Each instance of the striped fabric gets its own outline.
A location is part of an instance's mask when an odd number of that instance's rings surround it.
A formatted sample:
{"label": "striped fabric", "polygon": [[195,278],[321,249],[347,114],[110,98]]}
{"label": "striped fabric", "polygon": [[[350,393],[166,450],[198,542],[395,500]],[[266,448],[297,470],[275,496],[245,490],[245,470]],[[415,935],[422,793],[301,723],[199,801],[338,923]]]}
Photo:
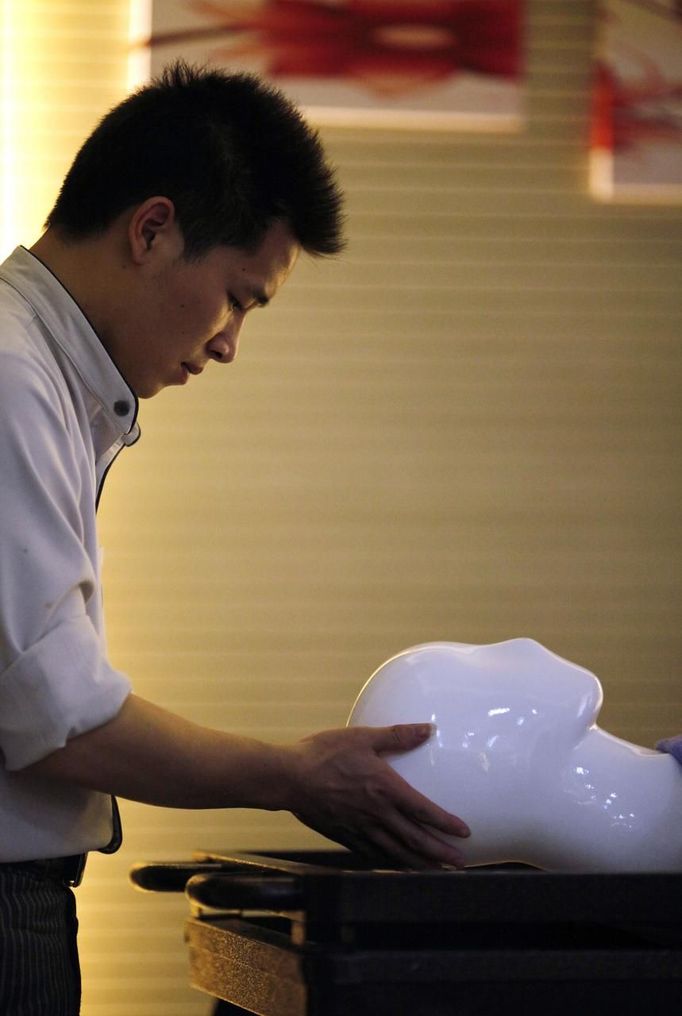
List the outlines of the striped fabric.
{"label": "striped fabric", "polygon": [[77,1016],[80,1011],[81,982],[76,940],[78,924],[75,911],[75,898],[73,892],[56,880],[20,870],[8,865],[0,865],[0,1013],[4,1016]]}

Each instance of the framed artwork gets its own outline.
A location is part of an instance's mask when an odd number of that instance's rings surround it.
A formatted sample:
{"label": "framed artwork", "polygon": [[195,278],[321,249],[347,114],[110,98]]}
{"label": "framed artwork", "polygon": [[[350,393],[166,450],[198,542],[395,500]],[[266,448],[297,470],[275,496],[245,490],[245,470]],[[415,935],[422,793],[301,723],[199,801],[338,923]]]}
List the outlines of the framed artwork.
{"label": "framed artwork", "polygon": [[593,195],[603,200],[682,203],[682,2],[678,0],[602,0],[600,7],[599,44],[594,85],[590,164],[590,184]]}
{"label": "framed artwork", "polygon": [[511,130],[520,127],[523,78],[523,28],[524,0],[152,0],[151,69],[154,74],[174,58],[259,73],[281,88],[318,124],[442,129]]}

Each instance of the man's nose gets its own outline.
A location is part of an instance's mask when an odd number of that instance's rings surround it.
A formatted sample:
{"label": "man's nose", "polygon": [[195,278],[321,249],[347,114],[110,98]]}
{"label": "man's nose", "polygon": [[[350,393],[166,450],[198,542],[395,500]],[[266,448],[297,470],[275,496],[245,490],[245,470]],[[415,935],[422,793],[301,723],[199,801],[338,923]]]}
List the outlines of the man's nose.
{"label": "man's nose", "polygon": [[209,342],[207,347],[209,355],[214,361],[221,363],[230,363],[237,358],[239,343],[239,335],[241,328],[241,321],[233,321],[222,331],[212,338]]}

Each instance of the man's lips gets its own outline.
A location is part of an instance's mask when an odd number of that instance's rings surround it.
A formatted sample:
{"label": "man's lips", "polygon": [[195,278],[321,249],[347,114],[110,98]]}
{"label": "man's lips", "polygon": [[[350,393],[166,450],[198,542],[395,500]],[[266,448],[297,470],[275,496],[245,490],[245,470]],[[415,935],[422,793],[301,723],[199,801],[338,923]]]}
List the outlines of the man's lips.
{"label": "man's lips", "polygon": [[198,375],[203,371],[203,367],[198,367],[192,364],[187,362],[183,362],[182,365],[190,374],[194,375]]}

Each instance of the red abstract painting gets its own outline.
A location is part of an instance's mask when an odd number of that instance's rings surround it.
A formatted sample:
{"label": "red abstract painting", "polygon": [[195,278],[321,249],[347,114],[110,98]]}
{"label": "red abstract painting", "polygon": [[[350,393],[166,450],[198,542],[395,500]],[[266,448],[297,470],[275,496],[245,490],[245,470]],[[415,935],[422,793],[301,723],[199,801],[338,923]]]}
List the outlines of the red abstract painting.
{"label": "red abstract painting", "polygon": [[601,18],[598,56],[594,83],[590,174],[592,194],[602,199],[679,203],[682,199],[682,3],[677,0],[603,0],[600,7]]}
{"label": "red abstract painting", "polygon": [[476,129],[508,129],[520,126],[523,76],[523,0],[154,0],[151,41],[153,72],[178,55],[192,61],[216,63],[237,70],[253,70],[273,80],[319,122],[396,126],[453,127]]}

